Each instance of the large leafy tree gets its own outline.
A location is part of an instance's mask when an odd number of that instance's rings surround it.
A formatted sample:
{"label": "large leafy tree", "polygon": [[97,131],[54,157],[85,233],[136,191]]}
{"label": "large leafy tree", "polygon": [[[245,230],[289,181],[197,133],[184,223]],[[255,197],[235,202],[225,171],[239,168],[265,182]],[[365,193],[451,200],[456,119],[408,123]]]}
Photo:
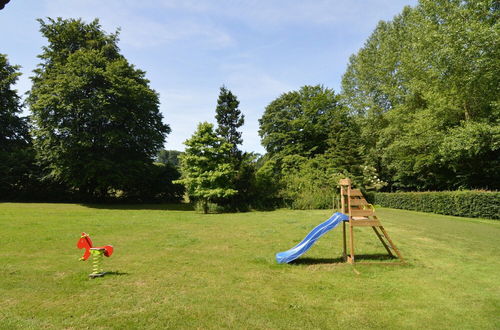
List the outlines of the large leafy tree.
{"label": "large leafy tree", "polygon": [[259,120],[260,126],[259,134],[262,138],[261,142],[271,156],[299,155],[305,157],[311,157],[317,154],[323,154],[328,148],[328,139],[331,125],[338,119],[338,115],[342,108],[339,102],[339,97],[330,89],[319,86],[305,86],[296,91],[285,93],[273,101],[267,106],[263,115]]}
{"label": "large leafy tree", "polygon": [[4,8],[5,6],[10,0],[0,0],[0,10]]}
{"label": "large leafy tree", "polygon": [[105,34],[97,19],[88,24],[80,20],[50,19],[46,22],[39,19],[41,34],[49,40],[40,56],[42,60],[32,79],[33,85],[28,100],[32,113],[34,144],[39,160],[49,171],[50,177],[67,183],[88,197],[99,198],[105,197],[110,190],[131,188],[147,173],[147,169],[161,147],[171,128],[162,122],[158,94],[150,88],[145,72],[135,68],[120,53],[117,45],[118,34]]}
{"label": "large leafy tree", "polygon": [[500,187],[500,125],[490,125],[487,123],[470,121],[448,131],[439,147],[439,155],[444,162],[449,166],[451,171],[455,174],[452,184],[457,188],[469,186],[472,181],[479,187],[487,187],[496,188]]}
{"label": "large leafy tree", "polygon": [[21,105],[20,98],[13,86],[20,75],[19,70],[19,66],[11,65],[8,60],[6,55],[0,53],[0,148],[3,150],[8,150],[16,147],[20,144],[25,144],[29,141],[28,127],[26,119],[19,116],[22,110]]}
{"label": "large leafy tree", "polygon": [[[476,163],[481,156],[482,172],[464,176],[460,158],[443,153],[447,146],[453,145],[458,154],[468,155],[469,142],[477,137],[465,138],[465,134],[471,133],[470,127],[483,127],[481,123],[490,126],[492,131],[499,124],[500,49],[498,45],[499,17],[498,4],[495,0],[454,1],[444,0],[421,0],[415,8],[408,7],[390,22],[381,22],[359,52],[351,58],[342,83],[344,98],[352,112],[359,114],[363,138],[373,163],[395,189],[445,189],[458,187],[477,188],[498,188],[490,169],[497,165],[488,152],[478,153],[472,158]],[[481,139],[482,143],[491,143],[484,150],[494,150],[495,138],[492,134],[493,138]],[[456,150],[460,145],[465,149],[460,151]],[[476,180],[479,175],[485,180]],[[466,143],[455,143],[461,139]],[[490,182],[486,187],[483,182]]]}
{"label": "large leafy tree", "polygon": [[19,66],[11,65],[8,60],[6,55],[0,53],[0,198],[13,198],[19,190],[23,189],[22,185],[28,175],[29,168],[33,160],[30,145],[30,140],[28,129],[27,119],[20,116],[22,110],[21,105],[20,98],[16,90],[12,88],[19,76]]}
{"label": "large leafy tree", "polygon": [[286,156],[298,156],[308,158],[313,158],[318,155],[329,155],[329,167],[350,172],[353,166],[360,165],[364,160],[361,150],[359,131],[359,127],[348,112],[346,107],[339,102],[339,95],[335,94],[333,90],[319,86],[304,86],[299,90],[286,93],[270,103],[260,121],[260,134],[262,138],[262,142],[268,153],[267,157],[277,160],[277,166]]}
{"label": "large leafy tree", "polygon": [[353,117],[340,101],[340,97],[333,90],[319,86],[304,86],[299,90],[283,94],[269,105],[260,121],[260,134],[262,138],[262,143],[268,152],[264,166],[257,173],[257,182],[271,182],[279,187],[279,194],[287,204],[295,207],[308,208],[331,206],[333,187],[339,176],[349,176],[359,184],[363,179],[363,166],[365,159],[360,140],[359,128]]}
{"label": "large leafy tree", "polygon": [[237,148],[242,142],[242,133],[238,130],[244,123],[244,116],[239,108],[239,102],[236,96],[224,86],[221,86],[219,96],[217,101],[216,114],[217,125],[216,133],[232,145],[230,153],[231,157],[237,162],[241,157],[241,151]]}
{"label": "large leafy tree", "polygon": [[204,213],[208,212],[209,203],[216,203],[232,196],[238,192],[232,186],[232,179],[236,172],[228,154],[232,147],[226,140],[218,136],[215,132],[213,124],[204,122],[199,124],[197,129],[191,138],[185,141],[186,149],[184,153],[180,155],[181,173],[181,179],[176,181],[184,185],[188,194],[190,199],[201,204]]}

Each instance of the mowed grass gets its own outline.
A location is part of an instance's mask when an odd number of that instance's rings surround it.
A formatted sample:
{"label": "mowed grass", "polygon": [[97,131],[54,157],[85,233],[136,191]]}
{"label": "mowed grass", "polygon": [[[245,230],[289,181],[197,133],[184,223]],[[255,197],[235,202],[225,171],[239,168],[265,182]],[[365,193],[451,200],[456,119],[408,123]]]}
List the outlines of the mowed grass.
{"label": "mowed grass", "polygon": [[[500,325],[500,260],[499,256],[500,221],[460,218],[381,208],[377,211],[386,229],[409,263],[405,266],[387,265],[345,265],[338,260],[342,252],[341,229],[337,228],[320,239],[314,247],[294,265],[276,265],[274,254],[294,246],[314,227],[332,214],[329,210],[254,212],[237,214],[203,215],[179,206],[86,206],[70,204],[18,204],[0,203],[0,328],[12,329],[19,328],[193,328],[300,329],[365,328],[499,329]],[[83,252],[75,247],[81,231],[89,232],[96,245],[113,244],[116,254],[104,260],[104,269],[113,273],[103,278],[90,280],[91,262],[78,262]],[[370,228],[360,228],[356,233],[357,251],[370,261],[385,251]]]}

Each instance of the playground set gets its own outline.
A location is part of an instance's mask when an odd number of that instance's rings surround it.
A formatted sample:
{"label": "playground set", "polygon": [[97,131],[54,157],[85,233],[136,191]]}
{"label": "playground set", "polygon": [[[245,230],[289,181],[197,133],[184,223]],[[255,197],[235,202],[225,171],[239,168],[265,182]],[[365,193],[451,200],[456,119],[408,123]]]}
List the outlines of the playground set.
{"label": "playground set", "polygon": [[[314,228],[301,242],[287,251],[276,253],[276,259],[278,263],[288,263],[298,258],[310,249],[318,239],[331,230],[342,224],[343,250],[343,257],[344,261],[351,264],[355,264],[355,250],[354,227],[371,227],[382,244],[390,257],[399,259],[399,263],[392,262],[389,264],[401,264],[405,263],[404,258],[391,239],[375,213],[374,207],[367,202],[360,189],[353,189],[351,180],[347,178],[339,180],[340,190],[340,194],[341,212],[336,212],[328,219]],[[94,247],[89,235],[83,232],[77,244],[77,248],[85,249],[85,253],[80,260],[85,261],[92,255],[93,271],[89,276],[90,278],[101,277],[107,274],[103,271],[102,264],[103,256],[110,257],[113,252],[113,247],[110,245],[99,247]],[[371,262],[360,262],[366,264]],[[382,264],[378,262],[375,264]]]}
{"label": "playground set", "polygon": [[93,271],[89,276],[90,278],[101,277],[107,274],[103,271],[102,264],[103,256],[110,257],[114,251],[113,246],[108,245],[101,247],[94,247],[89,235],[83,232],[77,244],[78,249],[85,249],[85,253],[80,259],[81,261],[85,261],[92,255]]}
{"label": "playground set", "polygon": [[[343,233],[343,257],[345,261],[351,264],[355,264],[355,250],[354,227],[371,227],[391,258],[399,258],[399,263],[392,262],[389,264],[401,264],[405,263],[404,259],[400,252],[392,241],[376,215],[373,205],[368,203],[359,189],[353,189],[351,180],[346,178],[339,180],[341,201],[341,212],[336,212],[328,219],[314,228],[299,244],[289,250],[275,254],[278,263],[288,263],[296,259],[302,255],[322,236],[342,223]],[[349,233],[349,239],[347,239],[347,230]],[[370,262],[360,262],[366,264]]]}

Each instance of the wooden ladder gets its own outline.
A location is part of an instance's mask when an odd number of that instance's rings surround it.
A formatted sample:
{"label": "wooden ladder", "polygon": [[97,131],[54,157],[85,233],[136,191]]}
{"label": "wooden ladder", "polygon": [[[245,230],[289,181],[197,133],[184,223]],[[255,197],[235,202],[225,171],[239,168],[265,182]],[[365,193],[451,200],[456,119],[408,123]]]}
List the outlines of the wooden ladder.
{"label": "wooden ladder", "polygon": [[[400,263],[404,263],[404,259],[384,228],[375,213],[374,207],[368,203],[359,189],[352,189],[350,179],[341,179],[339,183],[341,188],[341,212],[349,216],[349,220],[343,222],[343,254],[344,260],[352,264],[355,264],[354,233],[354,227],[371,227],[391,258],[399,257]],[[349,227],[349,255],[347,252],[347,243],[346,222]]]}

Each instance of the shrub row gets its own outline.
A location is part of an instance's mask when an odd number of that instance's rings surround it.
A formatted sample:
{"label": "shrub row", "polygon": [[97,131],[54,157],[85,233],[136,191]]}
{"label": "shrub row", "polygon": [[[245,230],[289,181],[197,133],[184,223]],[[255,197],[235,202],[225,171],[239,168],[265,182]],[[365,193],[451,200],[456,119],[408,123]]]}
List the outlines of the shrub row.
{"label": "shrub row", "polygon": [[408,192],[386,193],[373,193],[369,196],[373,203],[385,207],[434,213],[448,215],[478,218],[500,219],[500,192],[478,191],[444,191],[442,192]]}

